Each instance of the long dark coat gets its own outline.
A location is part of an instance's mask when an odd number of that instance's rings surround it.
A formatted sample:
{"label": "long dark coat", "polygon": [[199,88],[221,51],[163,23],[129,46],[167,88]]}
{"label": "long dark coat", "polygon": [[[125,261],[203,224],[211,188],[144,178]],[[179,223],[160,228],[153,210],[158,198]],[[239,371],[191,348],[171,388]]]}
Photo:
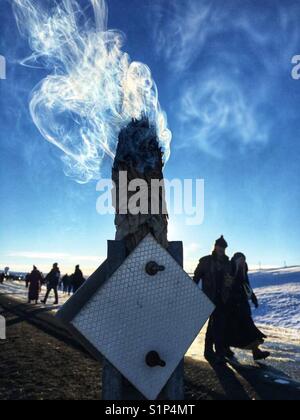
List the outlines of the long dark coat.
{"label": "long dark coat", "polygon": [[41,289],[41,285],[43,280],[43,278],[41,274],[38,270],[33,270],[29,276],[28,277],[29,288],[28,299],[31,301],[37,301],[39,298],[39,294]]}
{"label": "long dark coat", "polygon": [[214,251],[213,254],[201,259],[194,275],[194,281],[198,284],[202,279],[202,290],[207,296],[216,306],[215,310],[210,318],[206,336],[206,349],[211,348],[215,345],[216,353],[221,356],[223,355],[225,347],[225,332],[226,324],[224,315],[225,305],[229,296],[230,287],[227,286],[227,277],[230,277],[232,272],[229,258],[224,255],[221,259]]}
{"label": "long dark coat", "polygon": [[82,286],[85,281],[82,271],[80,269],[76,269],[76,270],[72,277],[73,291],[75,293],[76,293],[78,289]]}
{"label": "long dark coat", "polygon": [[249,302],[249,298],[246,292],[245,286],[250,285],[248,274],[248,269],[247,265],[245,273],[240,270],[236,273],[236,267],[234,261],[232,263],[232,271],[234,278],[234,282],[231,290],[231,294],[226,306],[225,311],[226,327],[225,338],[226,344],[230,347],[234,347],[244,349],[250,348],[253,343],[262,343],[266,337],[255,325],[252,316],[251,308]]}

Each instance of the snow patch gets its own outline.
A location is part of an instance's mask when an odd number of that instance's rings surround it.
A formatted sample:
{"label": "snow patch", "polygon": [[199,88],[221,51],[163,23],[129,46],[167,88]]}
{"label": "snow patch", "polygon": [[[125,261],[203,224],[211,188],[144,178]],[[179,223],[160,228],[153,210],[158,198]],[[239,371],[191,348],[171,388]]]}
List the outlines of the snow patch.
{"label": "snow patch", "polygon": [[256,323],[260,325],[265,325],[293,330],[294,333],[299,339],[300,335],[300,267],[292,267],[288,268],[266,270],[254,272],[250,272],[250,281],[260,302],[259,310],[253,311],[253,315]]}

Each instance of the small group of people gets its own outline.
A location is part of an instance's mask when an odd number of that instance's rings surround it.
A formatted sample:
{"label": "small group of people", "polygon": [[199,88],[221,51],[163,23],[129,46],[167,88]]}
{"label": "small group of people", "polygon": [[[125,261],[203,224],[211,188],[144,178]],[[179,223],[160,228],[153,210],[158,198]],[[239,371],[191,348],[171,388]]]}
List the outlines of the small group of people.
{"label": "small group of people", "polygon": [[37,268],[36,266],[33,266],[33,270],[30,274],[26,276],[26,287],[28,287],[28,301],[30,304],[33,300],[38,305],[39,298],[41,291],[42,285],[45,284],[47,289],[46,294],[43,300],[41,300],[41,303],[46,304],[50,294],[53,290],[55,299],[54,305],[59,305],[59,300],[58,289],[61,284],[67,284],[62,282],[68,278],[68,287],[73,286],[69,289],[71,294],[71,290],[75,293],[83,284],[85,281],[84,277],[79,265],[76,266],[74,274],[71,276],[65,275],[61,281],[61,275],[59,267],[57,263],[54,263],[52,269],[46,277],[44,278],[41,272]]}
{"label": "small group of people", "polygon": [[76,293],[78,289],[82,286],[85,280],[83,276],[82,272],[80,269],[80,265],[76,266],[74,274],[71,275],[65,274],[62,278],[59,284],[59,288],[64,294],[68,294],[69,296],[73,293]]}
{"label": "small group of people", "polygon": [[198,284],[202,281],[202,290],[215,305],[215,309],[209,321],[205,343],[205,358],[211,363],[221,364],[226,364],[228,359],[233,359],[235,355],[231,348],[237,348],[247,350],[251,350],[255,361],[263,360],[269,357],[270,353],[260,349],[266,337],[254,324],[250,303],[251,301],[257,309],[259,305],[257,298],[251,287],[248,275],[248,266],[246,260],[246,256],[240,252],[236,253],[231,260],[226,254],[228,244],[222,235],[216,242],[212,254],[201,259],[197,268],[194,274],[194,281]]}

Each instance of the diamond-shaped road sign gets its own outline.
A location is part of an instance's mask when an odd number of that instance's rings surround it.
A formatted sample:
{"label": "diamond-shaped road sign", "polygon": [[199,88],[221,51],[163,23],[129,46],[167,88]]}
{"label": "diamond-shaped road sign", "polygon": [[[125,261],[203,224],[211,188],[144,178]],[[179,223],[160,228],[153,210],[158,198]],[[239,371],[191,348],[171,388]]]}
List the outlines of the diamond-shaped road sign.
{"label": "diamond-shaped road sign", "polygon": [[[204,325],[214,309],[213,305],[170,254],[149,234],[137,247],[107,281],[103,283],[73,317],[70,321],[71,329],[83,337],[85,342],[100,353],[149,400],[156,399]],[[63,319],[64,308],[61,309]],[[79,294],[85,292],[80,290]]]}

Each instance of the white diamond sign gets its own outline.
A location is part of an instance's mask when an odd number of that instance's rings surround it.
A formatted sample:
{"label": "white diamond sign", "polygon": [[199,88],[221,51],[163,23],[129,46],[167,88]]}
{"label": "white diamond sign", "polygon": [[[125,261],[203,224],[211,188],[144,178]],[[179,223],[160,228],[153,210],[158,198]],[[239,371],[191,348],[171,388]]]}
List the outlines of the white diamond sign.
{"label": "white diamond sign", "polygon": [[[88,343],[99,352],[133,384],[148,400],[155,400],[175,370],[214,309],[213,305],[170,254],[154,239],[152,235],[148,235],[129,256],[120,267],[93,295],[71,321],[72,325]],[[161,268],[153,276],[146,272],[146,267],[151,261]]]}

